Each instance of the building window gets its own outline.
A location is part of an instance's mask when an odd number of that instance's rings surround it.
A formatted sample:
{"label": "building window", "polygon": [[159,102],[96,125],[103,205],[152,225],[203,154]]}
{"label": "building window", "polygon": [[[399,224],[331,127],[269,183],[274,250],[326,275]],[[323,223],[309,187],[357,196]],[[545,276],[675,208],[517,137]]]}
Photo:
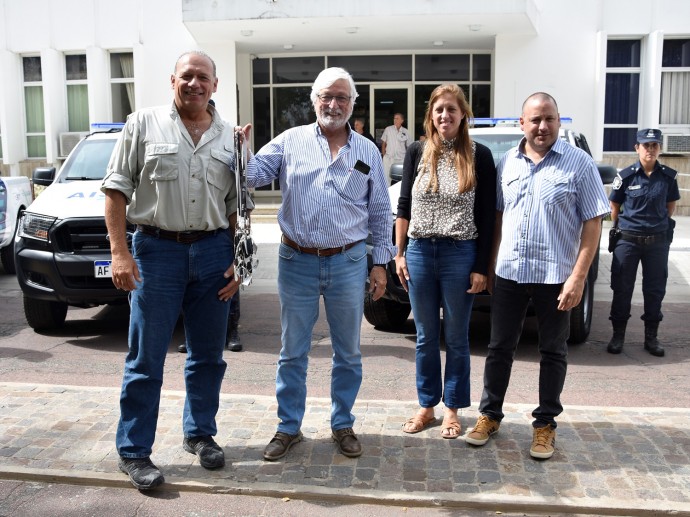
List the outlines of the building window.
{"label": "building window", "polygon": [[69,55],[65,56],[68,121],[68,130],[72,132],[88,131],[90,127],[89,122],[88,97],[86,55],[81,54],[79,55]]}
{"label": "building window", "polygon": [[604,128],[604,152],[629,152],[633,150],[638,124],[639,102],[640,102],[641,40],[608,40],[607,47],[605,101]]}
{"label": "building window", "polygon": [[672,39],[664,41],[663,46],[660,115],[660,124],[665,125],[679,124],[690,125],[690,39]]}
{"label": "building window", "polygon": [[110,60],[111,84],[112,106],[112,122],[125,122],[127,116],[133,112],[135,104],[134,89],[134,78],[133,53],[110,53]]}
{"label": "building window", "polygon": [[23,80],[25,104],[26,135],[27,141],[27,156],[30,158],[46,158],[46,150],[45,126],[42,77],[41,60],[39,56],[23,57]]}
{"label": "building window", "polygon": [[390,55],[386,56],[376,55],[364,56],[328,56],[328,67],[341,67],[347,70],[352,76],[356,84],[376,82],[408,82],[412,80],[412,64],[413,60],[411,55]]}
{"label": "building window", "polygon": [[[348,55],[289,57],[261,57],[252,59],[253,146],[258,150],[271,139],[288,128],[313,122],[315,118],[310,95],[312,83],[318,74],[326,67],[342,67],[352,75],[359,95],[352,116],[364,118],[366,127],[373,116],[374,122],[381,118],[380,113],[370,114],[370,102],[374,89],[383,86],[386,92],[394,92],[399,85],[404,90],[410,85],[414,112],[406,117],[409,129],[414,126],[415,135],[421,135],[423,119],[430,92],[442,82],[453,82],[462,86],[476,117],[491,117],[492,69],[492,57],[490,53],[465,53],[458,54]],[[256,190],[279,190],[276,183]],[[366,128],[371,133],[384,128]],[[386,120],[392,120],[392,116],[386,116]]]}

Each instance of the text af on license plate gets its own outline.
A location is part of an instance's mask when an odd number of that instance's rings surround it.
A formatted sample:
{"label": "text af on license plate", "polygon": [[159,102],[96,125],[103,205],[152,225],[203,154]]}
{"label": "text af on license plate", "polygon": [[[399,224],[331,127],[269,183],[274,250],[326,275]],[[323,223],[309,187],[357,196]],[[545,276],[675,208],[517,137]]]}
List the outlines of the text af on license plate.
{"label": "text af on license plate", "polygon": [[94,261],[94,276],[97,278],[112,278],[111,265],[111,261],[107,260],[100,261]]}

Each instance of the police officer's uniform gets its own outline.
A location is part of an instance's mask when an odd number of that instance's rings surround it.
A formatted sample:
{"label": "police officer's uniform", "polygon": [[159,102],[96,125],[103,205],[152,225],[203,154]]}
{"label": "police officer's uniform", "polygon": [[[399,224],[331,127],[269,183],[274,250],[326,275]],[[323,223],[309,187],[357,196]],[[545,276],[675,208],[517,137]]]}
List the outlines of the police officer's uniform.
{"label": "police officer's uniform", "polygon": [[[639,263],[642,262],[644,310],[641,319],[645,321],[645,349],[654,355],[663,356],[665,352],[656,339],[659,322],[663,319],[661,307],[666,290],[671,227],[673,223],[667,211],[667,203],[680,199],[676,171],[657,162],[652,173],[648,177],[639,160],[633,165],[620,171],[613,183],[609,200],[620,205],[620,212],[618,216],[619,239],[615,245],[611,270],[611,286],[613,293],[610,315],[614,331],[614,337],[608,347],[608,352],[617,353],[621,351],[627,322],[630,317],[631,301]],[[661,141],[661,132],[657,130],[645,130],[638,133],[638,141]]]}

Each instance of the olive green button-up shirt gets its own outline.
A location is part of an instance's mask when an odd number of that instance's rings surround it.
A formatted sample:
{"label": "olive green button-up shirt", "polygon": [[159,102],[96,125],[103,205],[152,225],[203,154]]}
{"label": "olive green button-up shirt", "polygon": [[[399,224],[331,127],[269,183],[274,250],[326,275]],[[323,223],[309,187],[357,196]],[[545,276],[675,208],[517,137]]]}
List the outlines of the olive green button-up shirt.
{"label": "olive green button-up shirt", "polygon": [[142,109],[129,116],[111,157],[101,190],[113,189],[122,192],[128,201],[127,218],[131,223],[153,226],[172,231],[208,231],[229,227],[228,216],[237,210],[233,126],[222,120],[215,107],[209,106],[213,119],[210,127],[195,146],[174,105]]}

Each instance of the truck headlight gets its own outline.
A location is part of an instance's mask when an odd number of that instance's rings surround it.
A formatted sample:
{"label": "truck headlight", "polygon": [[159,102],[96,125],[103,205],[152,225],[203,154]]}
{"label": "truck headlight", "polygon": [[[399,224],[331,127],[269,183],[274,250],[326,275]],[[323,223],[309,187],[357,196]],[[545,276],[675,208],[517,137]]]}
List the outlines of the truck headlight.
{"label": "truck headlight", "polygon": [[48,242],[49,230],[55,222],[57,218],[26,212],[25,212],[21,218],[18,232],[21,237],[34,239]]}

